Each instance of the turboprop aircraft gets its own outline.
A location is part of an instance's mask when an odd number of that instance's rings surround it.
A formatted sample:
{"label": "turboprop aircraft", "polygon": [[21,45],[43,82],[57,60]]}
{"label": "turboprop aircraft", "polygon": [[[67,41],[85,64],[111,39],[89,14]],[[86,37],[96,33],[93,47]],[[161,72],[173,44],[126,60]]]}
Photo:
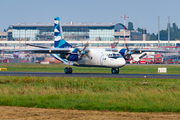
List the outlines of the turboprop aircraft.
{"label": "turboprop aircraft", "polygon": [[71,67],[70,68],[71,65],[75,66],[92,67],[103,67],[112,68],[111,70],[112,74],[118,74],[119,72],[119,68],[124,66],[126,63],[125,59],[129,58],[133,52],[138,52],[136,51],[130,51],[130,49],[126,46],[127,48],[120,49],[112,48],[109,49],[105,48],[88,48],[88,43],[82,45],[78,45],[74,46],[70,45],[69,43],[64,40],[64,38],[60,21],[60,18],[58,17],[57,16],[54,20],[54,48],[51,48],[43,46],[32,45],[28,44],[28,45],[37,47],[40,49],[31,49],[11,50],[5,50],[8,51],[19,51],[17,52],[25,51],[29,51],[29,53],[40,53],[49,54],[58,60],[67,65],[67,66],[64,70],[65,74],[72,74],[73,71]]}

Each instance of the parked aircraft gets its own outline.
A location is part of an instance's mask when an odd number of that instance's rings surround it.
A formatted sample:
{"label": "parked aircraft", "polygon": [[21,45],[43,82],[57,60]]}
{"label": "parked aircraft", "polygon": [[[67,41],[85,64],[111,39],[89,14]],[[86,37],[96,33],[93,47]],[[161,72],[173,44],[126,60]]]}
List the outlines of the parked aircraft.
{"label": "parked aircraft", "polygon": [[54,20],[54,48],[48,48],[50,47],[32,45],[28,44],[28,45],[32,46],[39,47],[39,49],[30,49],[12,50],[9,51],[17,51],[19,52],[24,51],[29,51],[29,53],[40,53],[49,54],[63,63],[67,65],[69,65],[64,70],[65,74],[72,74],[73,69],[69,66],[72,65],[74,66],[93,67],[103,67],[112,68],[111,70],[112,74],[118,74],[119,72],[119,68],[124,66],[126,63],[125,59],[129,59],[132,53],[143,51],[144,50],[138,49],[131,49],[131,50],[126,46],[127,47],[122,49],[110,48],[88,48],[88,43],[81,45],[73,46],[64,40],[64,38],[60,21],[60,18],[58,17],[57,16]]}

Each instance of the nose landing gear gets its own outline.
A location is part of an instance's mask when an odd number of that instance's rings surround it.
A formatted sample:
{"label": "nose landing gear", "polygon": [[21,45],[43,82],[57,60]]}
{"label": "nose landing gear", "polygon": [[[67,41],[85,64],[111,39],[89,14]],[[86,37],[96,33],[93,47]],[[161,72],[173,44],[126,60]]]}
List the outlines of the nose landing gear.
{"label": "nose landing gear", "polygon": [[112,68],[111,70],[112,74],[119,74],[119,68]]}

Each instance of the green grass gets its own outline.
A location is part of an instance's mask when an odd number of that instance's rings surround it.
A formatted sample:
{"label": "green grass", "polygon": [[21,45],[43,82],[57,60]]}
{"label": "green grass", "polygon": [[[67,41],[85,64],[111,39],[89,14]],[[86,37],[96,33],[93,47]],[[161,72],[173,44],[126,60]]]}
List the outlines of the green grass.
{"label": "green grass", "polygon": [[102,110],[119,111],[142,112],[180,112],[180,79],[161,79],[139,78],[75,78],[65,77],[67,78],[59,77],[13,77],[9,76],[5,77],[3,75],[0,79],[0,106],[21,106],[28,107],[51,108],[71,109],[86,110]]}
{"label": "green grass", "polygon": [[[20,63],[14,63],[4,64],[0,63],[0,68],[7,68],[7,71],[19,71],[36,72],[64,72],[64,68],[68,66],[65,65],[59,64],[52,64],[46,65],[31,63],[24,63],[18,64]],[[167,69],[167,74],[179,74],[180,72],[180,65],[160,65],[156,64],[158,65],[139,65],[141,66],[133,65],[127,65],[121,68],[120,69],[120,74],[132,74],[130,73],[137,74],[158,74],[158,68],[161,67],[166,67]],[[96,67],[98,68],[82,67],[76,67],[72,66],[73,70],[73,73],[111,73],[111,68],[102,68]]]}

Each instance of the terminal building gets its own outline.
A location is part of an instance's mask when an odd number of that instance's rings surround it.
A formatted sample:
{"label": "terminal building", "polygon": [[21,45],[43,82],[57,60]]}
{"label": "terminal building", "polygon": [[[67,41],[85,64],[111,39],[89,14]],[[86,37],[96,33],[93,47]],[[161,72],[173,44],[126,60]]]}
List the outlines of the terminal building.
{"label": "terminal building", "polygon": [[[120,40],[120,41],[124,40],[124,25],[120,23],[107,23],[109,24],[93,23],[89,24],[85,23],[73,24],[73,22],[69,22],[71,23],[66,23],[62,24],[63,33],[66,40],[69,41],[109,41]],[[15,41],[22,40],[24,39],[30,41],[49,41],[53,40],[53,35],[54,27],[52,23],[48,24],[15,24],[11,25],[12,29],[12,36]],[[130,31],[126,30],[125,33],[127,41],[133,40],[131,41],[138,40],[143,40],[143,39],[143,34],[135,31]],[[144,39],[144,40],[148,40],[150,39],[149,34],[148,34],[146,39]]]}
{"label": "terminal building", "polygon": [[[62,23],[63,35],[64,33],[65,40],[72,44],[72,45],[89,42],[91,48],[92,47],[109,47],[114,43],[118,43],[116,47],[124,47],[124,35],[125,35],[126,40],[130,47],[137,47],[141,48],[144,47],[153,48],[157,48],[158,44],[158,41],[150,41],[150,34],[148,34],[146,29],[143,29],[142,33],[136,31],[130,30],[128,30],[124,31],[124,25],[120,23],[109,23],[105,24],[99,23],[76,23],[71,22],[67,23]],[[16,47],[17,48],[22,49],[27,48],[29,47],[24,44],[30,43],[31,44],[37,44],[52,47],[54,46],[54,24],[52,23],[43,24],[39,23],[30,24],[26,23],[23,23],[19,24],[14,24],[10,25],[11,30],[10,28],[7,32],[0,32],[0,43],[2,47],[10,48],[11,49]],[[168,46],[168,41],[161,41],[159,46]],[[177,43],[180,43],[180,41],[172,41],[170,45],[175,47]]]}
{"label": "terminal building", "polygon": [[[92,24],[86,23],[79,23],[73,24],[73,22],[68,22],[70,23],[62,23],[62,27],[64,36],[66,41],[68,41],[73,44],[82,43],[82,42],[86,41],[95,42],[91,44],[91,47],[98,47],[102,46],[103,47],[110,46],[110,43],[118,42],[124,42],[124,33],[125,35],[126,41],[146,41],[150,40],[150,35],[148,34],[144,35],[147,37],[143,37],[143,33],[135,32],[137,31],[132,31],[128,30],[124,31],[124,25],[120,23],[109,23],[105,24],[99,23],[90,23]],[[23,23],[19,23],[17,24],[13,24],[9,27],[13,29],[11,29],[6,32],[2,32],[0,33],[1,41],[16,41],[18,42],[14,45],[16,46],[24,46],[23,41],[30,42],[46,41],[46,44],[43,45],[49,46],[53,46],[54,33],[54,24],[52,23],[42,24],[38,23],[30,24]],[[11,46],[13,45],[8,43],[4,45],[7,46]],[[123,46],[123,43],[118,45]],[[47,41],[51,41],[50,44]],[[98,42],[96,44],[95,40],[96,41]],[[73,41],[77,42],[73,43]],[[19,41],[19,45],[18,44]]]}

